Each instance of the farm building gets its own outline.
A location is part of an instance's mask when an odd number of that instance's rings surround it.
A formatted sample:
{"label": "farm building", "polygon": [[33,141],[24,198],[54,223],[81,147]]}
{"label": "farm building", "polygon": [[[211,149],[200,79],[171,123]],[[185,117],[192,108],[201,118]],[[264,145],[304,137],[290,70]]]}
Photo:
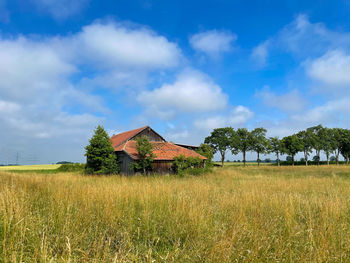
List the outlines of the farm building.
{"label": "farm building", "polygon": [[169,173],[171,170],[172,162],[174,161],[174,157],[182,155],[186,157],[198,157],[202,160],[204,166],[205,157],[195,152],[196,146],[185,145],[168,142],[160,135],[148,126],[147,126],[118,134],[111,137],[111,141],[120,162],[121,172],[125,174],[133,174],[133,171],[129,169],[131,164],[139,159],[136,147],[136,138],[142,136],[146,135],[153,145],[153,152],[156,156],[153,163],[153,171],[161,173]]}

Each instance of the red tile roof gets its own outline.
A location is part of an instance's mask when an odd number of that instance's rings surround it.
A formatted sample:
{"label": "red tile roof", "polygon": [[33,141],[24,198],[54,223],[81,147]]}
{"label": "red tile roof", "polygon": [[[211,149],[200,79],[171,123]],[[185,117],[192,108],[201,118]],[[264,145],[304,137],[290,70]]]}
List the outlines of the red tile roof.
{"label": "red tile roof", "polygon": [[143,127],[125,132],[115,135],[111,137],[111,141],[112,145],[116,150],[119,149],[121,150],[122,148],[120,149],[121,144],[125,143],[127,141],[145,129],[149,127],[147,126],[145,126]]}
{"label": "red tile roof", "polygon": [[[195,151],[178,146],[172,143],[166,142],[151,142],[153,145],[153,153],[156,155],[155,160],[174,160],[174,157],[177,156],[183,155],[186,157],[197,157],[203,160],[206,160],[207,158],[195,152]],[[132,140],[130,140],[116,148],[114,150],[119,151],[123,150],[127,153],[134,159],[138,159],[138,155],[136,147],[136,141]]]}

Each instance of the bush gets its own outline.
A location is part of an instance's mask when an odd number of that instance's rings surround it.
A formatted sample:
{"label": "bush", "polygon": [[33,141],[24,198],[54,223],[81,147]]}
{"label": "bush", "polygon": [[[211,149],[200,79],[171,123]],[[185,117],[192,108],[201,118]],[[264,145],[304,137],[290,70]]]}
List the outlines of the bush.
{"label": "bush", "polygon": [[186,170],[188,171],[190,169],[201,168],[202,162],[202,161],[200,158],[196,157],[189,157],[187,158],[183,155],[179,155],[181,156],[176,156],[174,157],[174,161],[172,167],[173,172],[177,174],[179,174]]}
{"label": "bush", "polygon": [[62,172],[83,172],[85,168],[85,164],[76,163],[73,163],[69,164],[62,164],[58,169],[57,167],[57,171]]}

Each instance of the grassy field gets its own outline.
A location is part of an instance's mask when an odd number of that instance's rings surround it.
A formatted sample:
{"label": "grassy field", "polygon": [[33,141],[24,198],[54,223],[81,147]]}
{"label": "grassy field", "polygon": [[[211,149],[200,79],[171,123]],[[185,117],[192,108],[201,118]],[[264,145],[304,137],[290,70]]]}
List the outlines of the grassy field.
{"label": "grassy field", "polygon": [[27,165],[9,166],[0,166],[0,171],[8,170],[13,171],[20,170],[24,170],[28,171],[33,170],[53,170],[58,168],[62,165],[58,164],[48,164],[46,165]]}
{"label": "grassy field", "polygon": [[350,167],[344,166],[298,167],[251,166],[216,168],[211,174],[195,177],[186,176],[181,178],[171,176],[153,177],[89,177],[74,173],[48,174],[0,172],[0,262],[350,262]]}
{"label": "grassy field", "polygon": [[[244,163],[242,162],[224,162],[224,166],[244,166]],[[246,162],[246,165],[249,166],[256,166],[259,164],[256,162]],[[260,163],[261,166],[268,165],[273,165],[273,163],[262,163],[264,162]],[[217,165],[221,166],[221,162],[214,162],[215,165]]]}

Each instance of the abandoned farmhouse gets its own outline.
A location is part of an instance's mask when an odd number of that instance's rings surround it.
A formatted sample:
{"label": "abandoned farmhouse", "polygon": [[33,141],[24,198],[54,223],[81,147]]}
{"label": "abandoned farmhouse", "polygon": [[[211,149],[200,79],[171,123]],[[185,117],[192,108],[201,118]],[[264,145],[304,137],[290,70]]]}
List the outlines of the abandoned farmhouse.
{"label": "abandoned farmhouse", "polygon": [[182,155],[186,157],[199,157],[203,162],[203,166],[206,159],[207,158],[194,151],[197,147],[188,145],[178,144],[168,142],[160,135],[148,126],[147,126],[118,134],[111,137],[111,143],[114,148],[120,162],[121,172],[125,174],[133,174],[133,171],[129,169],[131,164],[139,159],[136,147],[136,138],[140,136],[147,136],[150,141],[153,145],[153,152],[156,156],[153,162],[153,171],[160,173],[168,173],[171,171],[171,167],[174,160],[174,157]]}

